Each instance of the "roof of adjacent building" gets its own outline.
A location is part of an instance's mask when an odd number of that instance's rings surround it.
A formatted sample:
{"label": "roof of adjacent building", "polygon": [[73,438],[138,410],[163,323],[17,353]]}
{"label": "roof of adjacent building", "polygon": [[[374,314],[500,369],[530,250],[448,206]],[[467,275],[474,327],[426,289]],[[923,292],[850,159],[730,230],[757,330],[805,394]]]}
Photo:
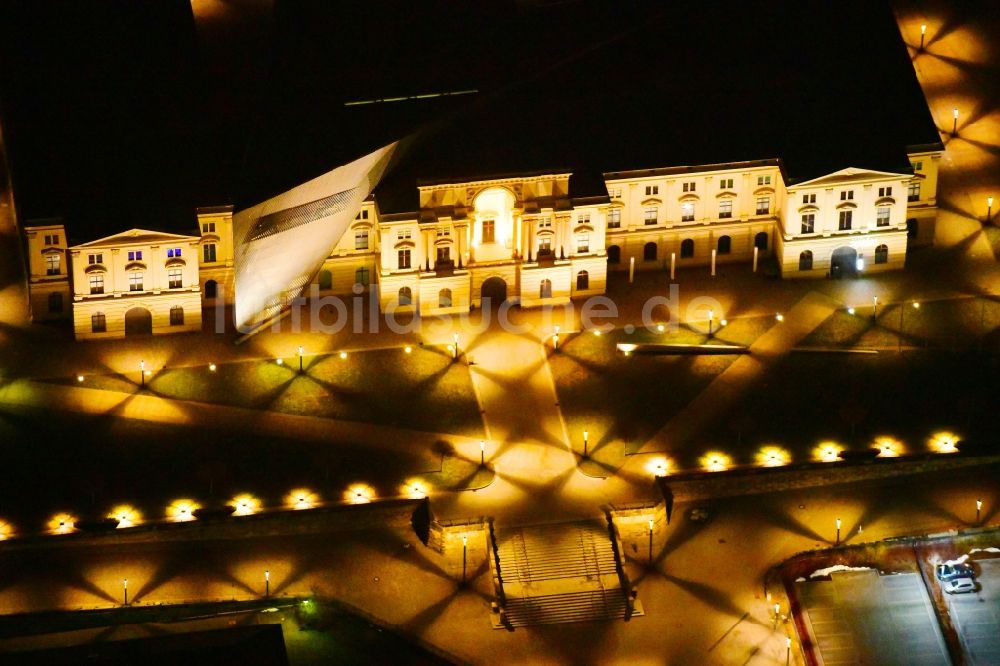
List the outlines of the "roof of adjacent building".
{"label": "roof of adjacent building", "polygon": [[[59,4],[72,20],[50,21],[45,11],[22,2],[6,40],[10,66],[0,77],[20,207],[30,216],[63,215],[72,238],[89,239],[137,223],[181,232],[194,228],[194,206],[232,203],[241,210],[393,141],[405,138],[401,155],[375,193],[381,211],[398,215],[416,209],[418,182],[480,180],[523,173],[572,171],[571,196],[590,200],[603,195],[602,173],[780,159],[785,178],[794,183],[849,167],[895,172],[908,169],[908,146],[940,147],[939,137],[887,1],[851,0],[836,3],[783,0],[766,3],[666,3],[655,0],[479,0],[468,4],[429,0],[370,0],[364,3],[274,0],[273,12],[255,27],[264,39],[235,42],[224,27],[195,24],[187,0],[144,5],[124,1],[81,10]],[[267,52],[266,76],[248,77],[238,63],[261,58]],[[227,69],[207,60],[229,40],[235,44]]]}

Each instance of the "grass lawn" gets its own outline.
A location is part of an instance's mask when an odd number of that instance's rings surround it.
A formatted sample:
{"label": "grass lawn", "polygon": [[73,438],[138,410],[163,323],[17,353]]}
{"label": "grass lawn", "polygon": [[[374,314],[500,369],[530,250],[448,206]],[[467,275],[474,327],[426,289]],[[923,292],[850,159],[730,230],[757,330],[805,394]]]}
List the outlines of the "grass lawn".
{"label": "grass lawn", "polygon": [[[162,369],[146,379],[146,388],[152,393],[166,398],[214,403],[247,408],[382,424],[410,429],[452,433],[473,437],[482,437],[482,422],[467,366],[456,363],[442,353],[417,346],[407,355],[401,348],[353,352],[343,359],[337,354],[305,357],[305,373],[299,375],[297,358],[285,359],[282,366],[274,360],[220,364],[214,373],[204,366]],[[136,376],[106,375],[87,377],[83,386],[134,393]]]}

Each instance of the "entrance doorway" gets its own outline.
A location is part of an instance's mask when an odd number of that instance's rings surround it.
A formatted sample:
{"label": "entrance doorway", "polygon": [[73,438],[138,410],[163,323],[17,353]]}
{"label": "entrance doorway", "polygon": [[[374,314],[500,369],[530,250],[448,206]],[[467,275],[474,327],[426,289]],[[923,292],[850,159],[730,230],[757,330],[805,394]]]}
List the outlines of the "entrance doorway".
{"label": "entrance doorway", "polygon": [[502,278],[494,276],[487,279],[482,283],[481,290],[481,308],[486,309],[497,308],[507,300],[507,284]]}
{"label": "entrance doorway", "polygon": [[855,276],[857,271],[857,252],[854,248],[847,246],[842,246],[834,251],[831,257],[831,263],[830,274],[831,278],[851,277]]}
{"label": "entrance doorway", "polygon": [[151,313],[146,308],[136,307],[127,311],[124,318],[126,336],[139,335],[148,335],[152,333],[152,320]]}

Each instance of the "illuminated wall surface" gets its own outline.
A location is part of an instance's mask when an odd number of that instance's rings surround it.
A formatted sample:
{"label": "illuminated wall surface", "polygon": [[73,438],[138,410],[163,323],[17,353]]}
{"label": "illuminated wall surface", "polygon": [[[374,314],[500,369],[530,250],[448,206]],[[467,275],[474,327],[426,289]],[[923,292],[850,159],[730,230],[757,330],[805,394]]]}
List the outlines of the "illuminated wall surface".
{"label": "illuminated wall surface", "polygon": [[244,330],[250,329],[278,314],[295,299],[318,271],[381,177],[399,142],[394,142],[373,152],[248,209],[239,212],[234,216],[235,260],[235,322]]}

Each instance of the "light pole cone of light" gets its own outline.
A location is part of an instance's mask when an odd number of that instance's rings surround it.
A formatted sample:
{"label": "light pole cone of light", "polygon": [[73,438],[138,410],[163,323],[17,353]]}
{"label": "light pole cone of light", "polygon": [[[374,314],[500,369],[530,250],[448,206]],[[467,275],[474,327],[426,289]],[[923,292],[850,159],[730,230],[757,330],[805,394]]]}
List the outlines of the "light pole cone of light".
{"label": "light pole cone of light", "polygon": [[953,112],[953,127],[952,134],[957,136],[957,124],[959,113],[958,109],[954,107]]}
{"label": "light pole cone of light", "polygon": [[840,518],[836,518],[836,544],[839,545],[841,538],[841,530],[842,522]]}
{"label": "light pole cone of light", "polygon": [[480,446],[481,455],[480,466],[485,466],[485,444],[484,440],[480,440],[479,444]]}
{"label": "light pole cone of light", "polygon": [[920,29],[921,29],[920,44],[919,50],[924,50],[925,39],[925,35],[927,27],[927,24],[921,24]]}
{"label": "light pole cone of light", "polygon": [[710,336],[712,335],[713,327],[714,310],[709,310],[708,335]]}
{"label": "light pole cone of light", "polygon": [[299,373],[303,372],[303,368],[304,362],[303,363],[304,355],[304,350],[302,346],[298,346],[299,368]]}
{"label": "light pole cone of light", "polygon": [[265,596],[266,598],[270,596],[269,584],[269,580],[270,576],[267,568],[264,573],[265,577]]}
{"label": "light pole cone of light", "polygon": [[879,296],[873,296],[873,320],[877,320],[878,297]]}
{"label": "light pole cone of light", "polygon": [[986,220],[988,223],[991,219],[991,214],[993,202],[993,196],[988,196],[987,199],[988,206]]}
{"label": "light pole cone of light", "polygon": [[584,457],[588,457],[588,431],[584,429],[583,434],[583,443],[584,447],[583,454]]}
{"label": "light pole cone of light", "polygon": [[127,578],[123,580],[123,605],[126,606],[128,605],[128,597]]}
{"label": "light pole cone of light", "polygon": [[141,386],[145,386],[145,364],[144,360],[140,360],[140,365],[139,363],[140,368]]}
{"label": "light pole cone of light", "polygon": [[457,360],[459,352],[458,341],[459,336],[456,332],[453,336],[453,358]]}

